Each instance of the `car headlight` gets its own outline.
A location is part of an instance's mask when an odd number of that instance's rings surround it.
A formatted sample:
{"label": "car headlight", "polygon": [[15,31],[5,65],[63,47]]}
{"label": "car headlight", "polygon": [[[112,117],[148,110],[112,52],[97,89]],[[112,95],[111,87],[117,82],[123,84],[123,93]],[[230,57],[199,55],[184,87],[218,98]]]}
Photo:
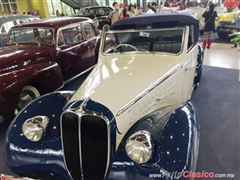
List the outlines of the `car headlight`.
{"label": "car headlight", "polygon": [[140,164],[143,163],[145,163],[150,160],[153,154],[153,146],[151,140],[151,136],[150,132],[143,130],[142,130],[135,133],[128,138],[126,142],[125,149],[126,152],[130,159]]}
{"label": "car headlight", "polygon": [[49,122],[49,121],[48,117],[44,116],[35,116],[35,117],[28,119],[23,123],[22,127],[22,131],[24,135],[28,140],[33,141],[35,142],[40,140],[43,136],[46,130],[47,126]]}

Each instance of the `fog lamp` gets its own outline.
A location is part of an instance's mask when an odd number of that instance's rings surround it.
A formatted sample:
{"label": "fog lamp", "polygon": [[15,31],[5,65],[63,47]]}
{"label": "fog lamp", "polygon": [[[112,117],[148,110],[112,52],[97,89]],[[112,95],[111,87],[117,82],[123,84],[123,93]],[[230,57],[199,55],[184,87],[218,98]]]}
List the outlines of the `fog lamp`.
{"label": "fog lamp", "polygon": [[22,127],[22,131],[24,135],[28,140],[33,141],[35,142],[40,140],[43,136],[46,131],[47,126],[49,122],[49,121],[48,117],[44,116],[35,116],[35,117],[28,119],[23,123]]}
{"label": "fog lamp", "polygon": [[142,130],[135,133],[128,138],[126,142],[125,149],[126,152],[130,159],[140,164],[143,163],[145,163],[150,160],[153,154],[153,147],[152,143],[151,136],[150,132],[143,130]]}

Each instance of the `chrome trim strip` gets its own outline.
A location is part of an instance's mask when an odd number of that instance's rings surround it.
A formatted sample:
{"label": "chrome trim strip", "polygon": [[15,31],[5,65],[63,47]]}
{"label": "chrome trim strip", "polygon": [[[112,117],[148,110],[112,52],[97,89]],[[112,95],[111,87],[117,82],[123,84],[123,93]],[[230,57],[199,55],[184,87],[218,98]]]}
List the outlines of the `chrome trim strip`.
{"label": "chrome trim strip", "polygon": [[119,110],[116,114],[116,116],[118,116],[125,112],[128,109],[140,100],[149,93],[169,78],[175,74],[183,68],[179,65],[178,66],[168,72],[166,76],[165,74],[165,77],[161,77],[157,82],[151,85],[150,88],[139,94],[135,99],[131,101],[126,105]]}
{"label": "chrome trim strip", "polygon": [[[110,124],[109,126],[110,122],[109,119],[101,113],[95,112],[96,111],[91,111],[86,109],[86,103],[87,103],[89,99],[85,99],[79,107],[77,108],[64,111],[61,116],[65,113],[72,113],[76,114],[81,120],[82,117],[87,115],[90,116],[96,116],[104,120],[107,126],[107,140],[108,145],[107,150],[108,150],[107,154],[106,171],[105,169],[104,179],[106,178],[107,174],[107,170],[109,166],[110,160]],[[82,167],[82,160],[80,160],[81,176],[81,180],[84,180],[84,175]],[[79,148],[80,158],[82,157],[80,140],[79,141]],[[64,159],[64,163],[67,168],[66,163],[66,162],[64,154],[63,155]],[[79,130],[79,140],[81,135],[80,129]],[[61,135],[62,133],[62,123],[61,125]],[[79,119],[79,124],[82,122],[80,120]],[[82,126],[79,125],[79,128]],[[62,139],[61,137],[61,141],[63,141]],[[67,170],[69,174],[70,174],[68,170]],[[73,179],[71,176],[71,175],[69,176]],[[63,145],[63,142],[62,143]]]}
{"label": "chrome trim strip", "polygon": [[78,136],[79,140],[78,138],[79,144],[79,155],[80,161],[79,159],[80,163],[80,167],[81,175],[81,180],[84,180],[84,177],[82,163],[82,157],[81,142],[81,120],[82,116],[79,116],[77,113],[78,119]]}
{"label": "chrome trim strip", "polygon": [[[162,102],[160,101],[166,98],[166,96],[165,98],[166,93],[176,85],[176,82],[175,82],[161,95],[162,96],[158,98],[153,102],[146,108],[133,120],[129,123],[129,125],[136,121],[141,116],[146,112],[148,111],[159,103]],[[168,96],[170,96],[176,93],[174,91],[173,93]],[[172,106],[171,104],[170,106]]]}
{"label": "chrome trim strip", "polygon": [[67,166],[65,157],[64,152],[63,140],[62,135],[63,135],[62,122],[62,118],[65,112],[63,112],[60,117],[60,127],[61,139],[61,143],[63,155],[64,165],[69,176],[72,180],[73,180],[73,179],[70,172],[69,171]]}
{"label": "chrome trim strip", "polygon": [[80,76],[84,74],[94,68],[96,65],[94,65],[92,66],[86,70],[78,74],[70,79],[66,81],[65,80],[65,84],[66,84]]}
{"label": "chrome trim strip", "polygon": [[195,59],[197,59],[197,55],[195,56],[189,60],[185,62],[182,66],[183,68],[185,66]]}

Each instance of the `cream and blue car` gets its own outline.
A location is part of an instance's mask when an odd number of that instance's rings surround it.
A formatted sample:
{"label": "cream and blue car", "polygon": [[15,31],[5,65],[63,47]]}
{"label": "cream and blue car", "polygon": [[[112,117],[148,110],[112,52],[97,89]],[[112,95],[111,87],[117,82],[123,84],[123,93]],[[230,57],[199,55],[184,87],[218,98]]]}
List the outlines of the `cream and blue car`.
{"label": "cream and blue car", "polygon": [[203,58],[203,49],[198,43],[198,30],[199,21],[190,15],[174,13],[161,13],[163,14],[144,15],[123,20],[117,22],[109,28],[104,27],[100,46],[98,63],[76,92],[65,91],[48,94],[37,99],[22,110],[13,121],[8,129],[5,143],[6,161],[10,169],[19,176],[37,179],[74,180],[125,180],[178,179],[191,179],[190,171],[195,172],[199,147],[199,138],[200,128],[196,109],[190,99],[194,88],[198,86],[201,78]]}

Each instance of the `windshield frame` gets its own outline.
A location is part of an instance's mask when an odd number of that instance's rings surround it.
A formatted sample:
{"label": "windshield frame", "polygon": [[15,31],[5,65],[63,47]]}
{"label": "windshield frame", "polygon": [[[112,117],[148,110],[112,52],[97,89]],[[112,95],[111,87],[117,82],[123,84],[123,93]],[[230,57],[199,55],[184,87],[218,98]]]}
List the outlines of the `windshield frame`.
{"label": "windshield frame", "polygon": [[[166,28],[146,29],[138,29],[120,30],[113,30],[103,31],[101,42],[101,48],[100,50],[102,55],[105,56],[109,56],[119,54],[117,55],[128,54],[165,54],[173,56],[179,56],[183,51],[184,46],[185,42],[186,26],[182,27]],[[112,33],[121,33],[136,32],[140,32],[145,31],[143,32],[160,31],[167,31],[169,30],[181,30],[183,31],[182,34],[181,48],[179,52],[177,53],[160,52],[152,51],[137,51],[125,52],[119,53],[121,52],[111,53],[107,53],[109,54],[104,53],[104,49],[105,43],[106,35]]]}
{"label": "windshield frame", "polygon": [[43,26],[39,27],[41,26],[37,27],[32,26],[30,27],[23,27],[11,28],[8,33],[6,44],[8,45],[19,44],[35,44],[37,43],[33,41],[21,42],[17,42],[9,43],[10,39],[11,30],[12,31],[26,29],[48,29],[52,30],[52,42],[51,44],[47,43],[44,43],[40,42],[40,45],[46,45],[51,46],[55,44],[55,29],[52,27],[41,27]]}

